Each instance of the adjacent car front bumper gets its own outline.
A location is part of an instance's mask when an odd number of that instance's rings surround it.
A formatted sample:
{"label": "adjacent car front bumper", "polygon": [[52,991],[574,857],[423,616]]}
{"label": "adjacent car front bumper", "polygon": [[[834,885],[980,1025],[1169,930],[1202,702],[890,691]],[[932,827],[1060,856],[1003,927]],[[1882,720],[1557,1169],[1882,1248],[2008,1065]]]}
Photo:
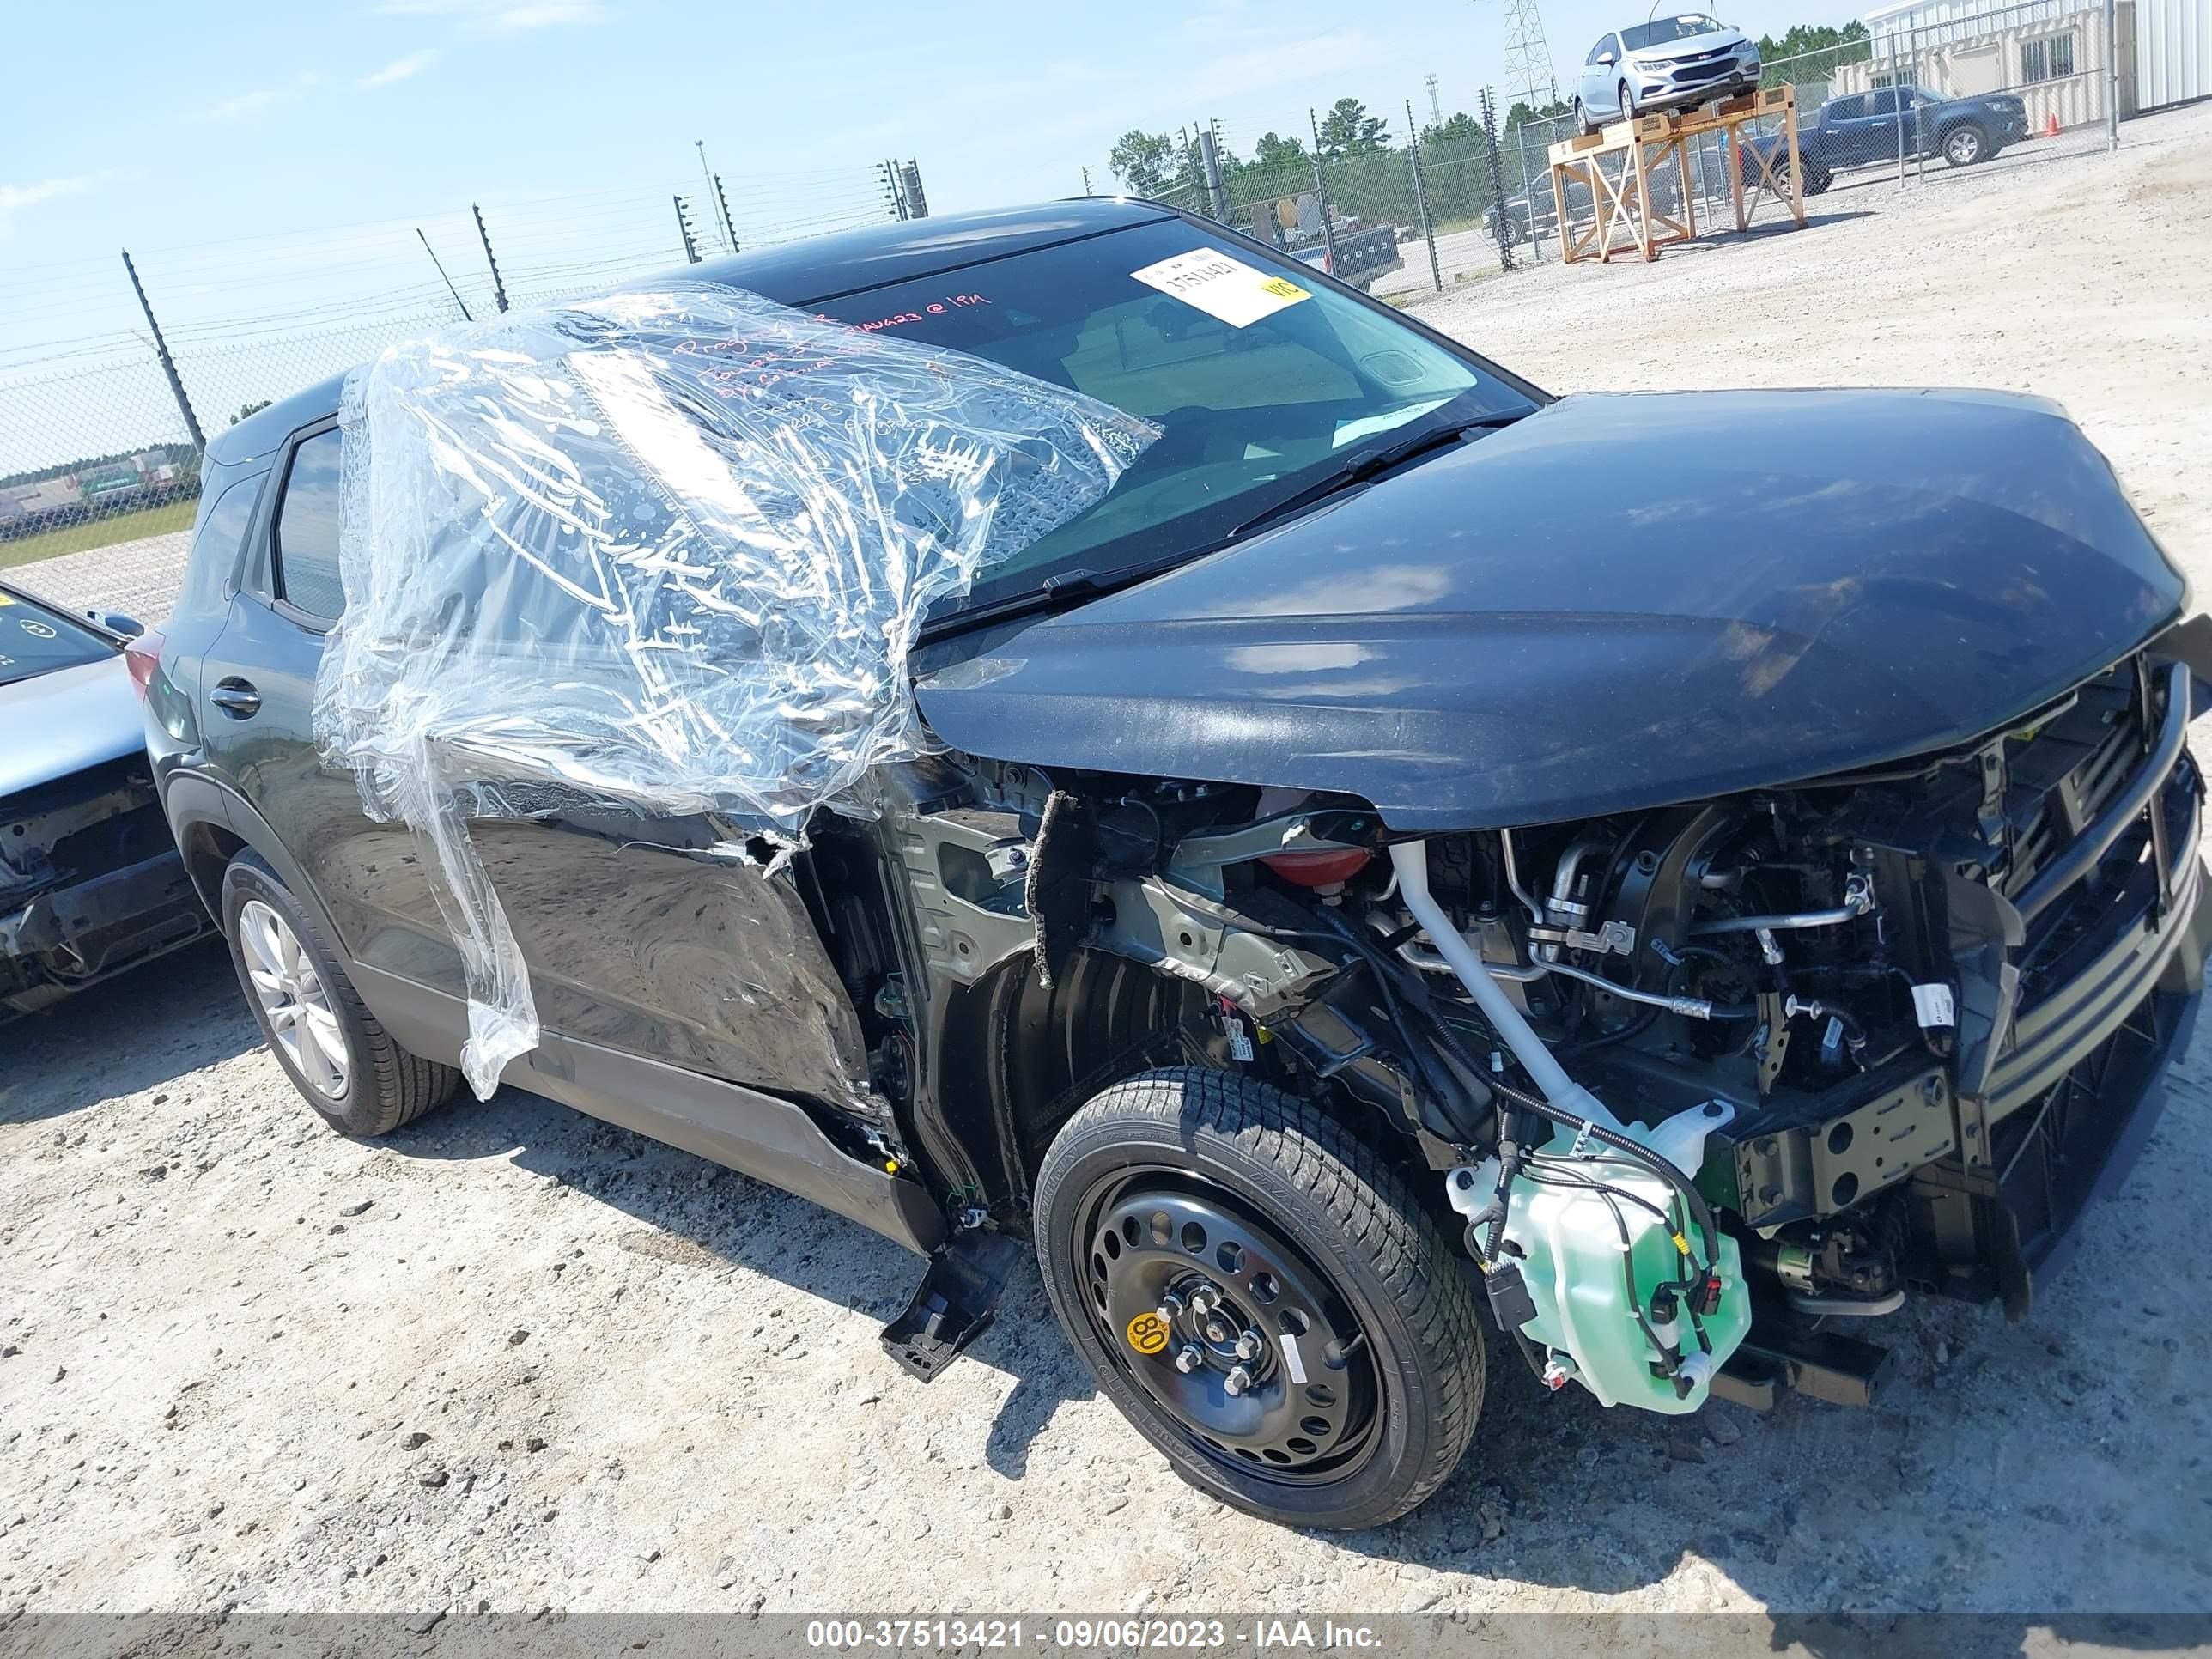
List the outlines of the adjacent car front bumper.
{"label": "adjacent car front bumper", "polygon": [[194,939],[209,928],[209,916],[191,882],[141,764],[125,762],[64,779],[0,804],[0,823],[8,832],[0,866],[0,1019],[46,1008],[71,994]]}
{"label": "adjacent car front bumper", "polygon": [[1759,58],[1726,52],[1685,61],[1637,65],[1638,108],[1647,111],[1677,107],[1698,102],[1723,92],[1756,88],[1763,71]]}

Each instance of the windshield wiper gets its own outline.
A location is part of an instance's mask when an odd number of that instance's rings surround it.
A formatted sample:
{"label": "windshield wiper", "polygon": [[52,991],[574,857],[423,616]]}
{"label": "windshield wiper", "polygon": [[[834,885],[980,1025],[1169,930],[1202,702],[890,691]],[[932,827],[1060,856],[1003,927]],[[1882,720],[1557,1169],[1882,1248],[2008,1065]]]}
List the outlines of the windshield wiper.
{"label": "windshield wiper", "polygon": [[983,624],[1060,606],[1072,599],[1093,598],[1131,586],[1216,550],[1218,543],[1182,551],[1169,556],[1103,572],[1085,569],[1051,576],[1036,587],[982,604],[950,611],[925,623],[924,637],[968,630]]}
{"label": "windshield wiper", "polygon": [[1426,428],[1395,443],[1366,453],[1248,518],[1230,532],[1226,539],[1232,542],[1338,493],[1373,478],[1425,453],[1453,444],[1470,430],[1498,428],[1515,423],[1533,410],[1510,413],[1488,414]]}

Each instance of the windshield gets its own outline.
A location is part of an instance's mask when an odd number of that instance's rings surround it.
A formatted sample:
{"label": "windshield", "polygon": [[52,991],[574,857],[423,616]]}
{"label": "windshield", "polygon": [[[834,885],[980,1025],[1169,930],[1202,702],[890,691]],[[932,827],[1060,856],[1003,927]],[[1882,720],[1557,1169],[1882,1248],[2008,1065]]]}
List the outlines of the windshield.
{"label": "windshield", "polygon": [[1702,34],[1722,31],[1725,26],[1708,15],[1691,14],[1656,20],[1621,31],[1626,48],[1632,50],[1645,48]]}
{"label": "windshield", "polygon": [[114,656],[117,648],[102,636],[62,613],[0,589],[0,686],[58,670],[77,666]]}
{"label": "windshield", "polygon": [[1163,221],[829,301],[816,308],[823,316],[972,354],[1101,399],[1158,424],[1164,434],[1095,507],[981,574],[963,605],[984,604],[1055,580],[1146,566],[1215,544],[1257,512],[1443,408],[1454,421],[1531,411],[1535,404],[1518,383],[1441,347],[1384,312],[1321,287],[1300,264],[1214,237],[1182,221]]}

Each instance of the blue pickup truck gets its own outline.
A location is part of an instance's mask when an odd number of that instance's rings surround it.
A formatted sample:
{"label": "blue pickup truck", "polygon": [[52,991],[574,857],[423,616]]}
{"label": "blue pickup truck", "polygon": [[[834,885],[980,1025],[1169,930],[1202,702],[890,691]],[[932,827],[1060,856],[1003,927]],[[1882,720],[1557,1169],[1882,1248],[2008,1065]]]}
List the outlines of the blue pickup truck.
{"label": "blue pickup truck", "polygon": [[[1826,100],[1798,131],[1806,194],[1821,194],[1841,169],[1909,159],[1938,156],[1954,168],[1984,161],[2031,136],[2023,100],[2014,94],[1996,94],[1948,98],[1918,87],[1906,86],[1842,96]],[[1781,141],[1778,134],[1747,141],[1747,146],[1770,153]],[[1747,179],[1756,174],[1747,157]]]}

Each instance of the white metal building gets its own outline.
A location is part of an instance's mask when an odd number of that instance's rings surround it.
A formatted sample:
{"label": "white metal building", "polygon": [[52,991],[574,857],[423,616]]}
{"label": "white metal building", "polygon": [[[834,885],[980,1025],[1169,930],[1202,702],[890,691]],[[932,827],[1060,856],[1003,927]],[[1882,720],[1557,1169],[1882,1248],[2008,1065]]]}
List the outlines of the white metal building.
{"label": "white metal building", "polygon": [[[2079,22],[2052,29],[2038,28],[2039,5],[2001,5],[1990,0],[1886,0],[1862,14],[1873,38],[1875,76],[1891,56],[1910,60],[1941,46],[1948,56],[1971,58],[1978,50],[1992,53],[1996,84],[2016,88],[2088,74],[2091,56],[2102,69],[2101,36],[2093,38],[2095,0],[2075,14]],[[2124,116],[2212,95],[2212,0],[2122,0],[2117,31],[2121,49],[2121,112]],[[2102,110],[2102,93],[2081,90],[2068,100]],[[2070,26],[2075,34],[2071,43],[2040,45],[2045,38],[2063,39]],[[2061,117],[2062,125],[2079,118],[2069,112]]]}

